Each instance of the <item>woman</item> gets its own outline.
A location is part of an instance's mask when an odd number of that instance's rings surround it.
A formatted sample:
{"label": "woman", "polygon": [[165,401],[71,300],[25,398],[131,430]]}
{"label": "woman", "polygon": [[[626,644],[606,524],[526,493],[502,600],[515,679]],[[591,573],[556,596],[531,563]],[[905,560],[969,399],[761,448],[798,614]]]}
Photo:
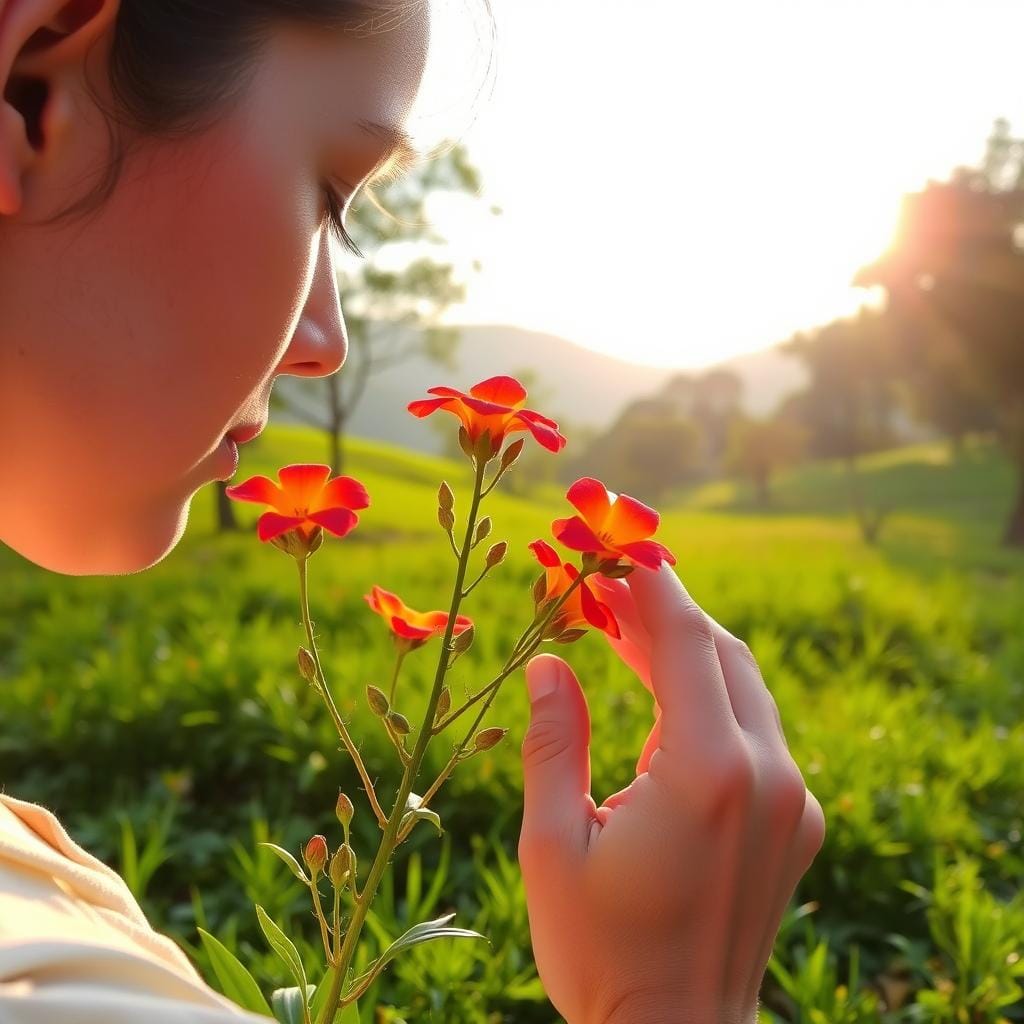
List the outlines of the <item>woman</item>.
{"label": "woman", "polygon": [[[243,441],[262,429],[276,376],[325,376],[345,362],[346,340],[328,240],[355,197],[401,153],[402,130],[421,81],[429,38],[429,11],[423,2],[316,0],[0,0],[0,470],[0,539],[38,565],[63,574],[127,574],[151,567],[175,547],[196,489],[235,472],[229,434]],[[656,697],[660,715],[638,760],[636,782],[598,808],[589,794],[589,717],[582,689],[566,663],[551,655],[536,656],[526,671],[532,718],[523,743],[525,806],[519,847],[537,967],[552,1002],[570,1024],[754,1021],[758,989],[785,906],[824,839],[823,814],[788,753],[775,707],[748,649],[698,609],[667,564],[604,588],[625,630],[613,647]],[[0,1022],[214,1022],[247,1017],[205,985],[177,946],[152,930],[119,877],[72,842],[49,811],[0,795]]]}

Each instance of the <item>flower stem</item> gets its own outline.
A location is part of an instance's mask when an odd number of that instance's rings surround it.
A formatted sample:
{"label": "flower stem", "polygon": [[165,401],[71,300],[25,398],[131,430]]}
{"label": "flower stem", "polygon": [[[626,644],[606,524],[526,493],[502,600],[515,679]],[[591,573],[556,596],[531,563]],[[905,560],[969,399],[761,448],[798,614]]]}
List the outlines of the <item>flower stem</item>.
{"label": "flower stem", "polygon": [[397,681],[403,661],[408,651],[407,649],[398,649],[395,664],[391,681],[389,696],[389,703],[393,704],[396,685]]}
{"label": "flower stem", "polygon": [[460,554],[449,614],[438,660],[433,686],[423,720],[410,761],[406,766],[392,812],[386,823],[377,853],[355,905],[339,956],[332,968],[329,992],[319,1024],[331,1023],[341,1003],[341,992],[354,951],[372,900],[396,845],[401,819],[406,811],[407,798],[411,791],[432,733],[430,727],[435,714],[452,650],[451,643],[462,594],[482,491],[482,484],[486,463],[477,459],[472,503],[467,520],[465,537]]}
{"label": "flower stem", "polygon": [[316,914],[320,926],[323,942],[328,963],[331,963],[333,958],[330,938],[327,923],[323,911],[319,892],[314,878],[310,885]]}
{"label": "flower stem", "polygon": [[308,643],[316,669],[317,688],[323,698],[341,738],[353,759],[363,781],[366,792],[379,824],[382,828],[386,825],[387,818],[379,803],[374,788],[358,750],[351,738],[332,697],[321,665],[313,633],[308,604],[306,557],[296,559],[298,567],[300,586],[300,606]]}
{"label": "flower stem", "polygon": [[517,642],[498,675],[484,687],[433,727],[434,735],[438,734],[478,701],[496,690],[504,679],[522,665],[525,659],[521,655],[529,647],[528,658],[538,646],[545,627],[580,584],[584,577],[581,573],[546,611],[543,616],[534,620]]}

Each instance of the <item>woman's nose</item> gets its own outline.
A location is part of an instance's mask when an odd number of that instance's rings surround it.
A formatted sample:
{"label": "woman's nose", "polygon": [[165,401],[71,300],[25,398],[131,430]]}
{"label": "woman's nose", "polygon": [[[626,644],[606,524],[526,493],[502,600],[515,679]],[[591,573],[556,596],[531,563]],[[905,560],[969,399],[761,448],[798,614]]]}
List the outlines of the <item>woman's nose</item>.
{"label": "woman's nose", "polygon": [[317,261],[309,294],[290,343],[278,369],[280,374],[308,377],[321,377],[335,373],[343,364],[347,354],[348,344],[343,314],[340,305],[333,261],[329,243],[329,231],[323,230],[321,234]]}

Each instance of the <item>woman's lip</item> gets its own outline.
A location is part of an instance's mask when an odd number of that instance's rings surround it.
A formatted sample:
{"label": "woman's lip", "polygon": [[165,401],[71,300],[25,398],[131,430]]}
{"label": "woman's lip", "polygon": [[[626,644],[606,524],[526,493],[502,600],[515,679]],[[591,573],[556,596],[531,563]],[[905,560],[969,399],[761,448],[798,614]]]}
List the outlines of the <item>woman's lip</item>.
{"label": "woman's lip", "polygon": [[227,467],[215,479],[224,481],[232,478],[237,471],[239,463],[239,457],[238,446],[232,437],[225,435],[222,439],[216,451],[218,462]]}

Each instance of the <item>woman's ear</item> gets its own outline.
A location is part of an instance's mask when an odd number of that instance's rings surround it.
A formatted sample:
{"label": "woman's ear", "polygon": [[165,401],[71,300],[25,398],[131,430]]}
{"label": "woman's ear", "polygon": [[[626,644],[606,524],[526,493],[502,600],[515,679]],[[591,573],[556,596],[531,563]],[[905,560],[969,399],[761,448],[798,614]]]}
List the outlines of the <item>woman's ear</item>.
{"label": "woman's ear", "polygon": [[114,27],[120,0],[0,0],[0,183],[0,215],[15,215],[22,207],[26,181],[36,167],[59,156],[61,144],[75,116],[74,97],[86,88],[86,59],[91,46]]}

